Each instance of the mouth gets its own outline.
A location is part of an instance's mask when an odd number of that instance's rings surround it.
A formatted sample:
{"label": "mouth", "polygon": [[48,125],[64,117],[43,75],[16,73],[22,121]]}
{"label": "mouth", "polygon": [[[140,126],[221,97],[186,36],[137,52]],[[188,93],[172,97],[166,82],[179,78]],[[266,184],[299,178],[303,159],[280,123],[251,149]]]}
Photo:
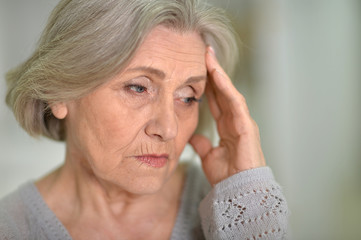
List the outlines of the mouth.
{"label": "mouth", "polygon": [[149,154],[145,155],[135,156],[135,158],[141,162],[146,164],[149,166],[156,168],[160,168],[164,167],[167,163],[169,159],[169,155],[167,154],[159,154],[161,155],[155,154]]}

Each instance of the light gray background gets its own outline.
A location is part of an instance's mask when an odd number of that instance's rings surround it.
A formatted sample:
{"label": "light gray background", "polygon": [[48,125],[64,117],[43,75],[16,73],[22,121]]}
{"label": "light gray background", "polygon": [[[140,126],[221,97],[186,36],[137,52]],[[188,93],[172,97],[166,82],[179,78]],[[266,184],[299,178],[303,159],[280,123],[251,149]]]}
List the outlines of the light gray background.
{"label": "light gray background", "polygon": [[[226,0],[228,1],[213,1],[229,10],[244,41],[244,56],[243,65],[237,86],[247,99],[253,116],[260,126],[263,148],[269,165],[273,168],[278,180],[284,188],[292,214],[291,221],[294,239],[361,239],[361,124],[361,1],[353,0],[306,0],[291,1]],[[17,125],[10,110],[6,107],[3,101],[6,89],[4,75],[7,70],[26,58],[34,48],[39,35],[45,24],[47,17],[57,1],[53,0],[0,0],[0,192],[1,197],[13,190],[20,184],[30,179],[36,179],[62,163],[64,156],[64,145],[44,139],[32,139]]]}

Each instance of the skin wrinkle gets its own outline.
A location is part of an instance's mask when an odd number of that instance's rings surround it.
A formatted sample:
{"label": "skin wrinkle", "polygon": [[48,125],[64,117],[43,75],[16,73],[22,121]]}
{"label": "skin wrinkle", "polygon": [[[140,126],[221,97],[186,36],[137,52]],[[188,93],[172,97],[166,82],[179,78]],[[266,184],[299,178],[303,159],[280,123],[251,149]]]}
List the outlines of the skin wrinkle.
{"label": "skin wrinkle", "polygon": [[[184,57],[185,56],[197,56],[197,54],[195,53],[184,51],[181,50],[183,49],[175,49],[169,46],[173,43],[170,40],[166,39],[164,41],[160,43],[157,43],[153,40],[149,40],[150,44],[156,44],[160,45],[160,47],[168,51],[169,52],[176,53],[174,54],[167,54],[163,55],[164,58],[164,56],[180,61],[178,60],[184,61]],[[193,45],[193,42],[183,38],[185,44]],[[144,51],[149,51],[149,49],[145,49]],[[196,61],[194,62],[201,63],[197,61]],[[185,60],[186,63],[188,61],[186,60]],[[181,35],[182,37],[185,35]],[[195,49],[198,47],[194,47]]]}
{"label": "skin wrinkle", "polygon": [[[169,152],[169,150],[165,148],[163,149],[165,150],[159,150],[161,149],[155,150],[149,150],[149,146],[143,142],[142,141],[140,148],[135,149],[134,151],[134,155],[140,155],[153,153],[165,151],[163,152]],[[126,145],[123,147],[118,149],[117,152],[126,150],[129,146],[134,141],[137,136],[135,135],[134,134],[134,138],[130,140],[128,145]],[[142,130],[138,130],[136,131],[140,131]],[[139,150],[141,151],[138,151]]]}
{"label": "skin wrinkle", "polygon": [[[136,72],[134,73],[141,72],[147,72],[152,75],[156,75],[159,79],[164,80],[166,75],[165,74],[165,73],[158,69],[157,69],[150,67],[140,66],[130,69],[128,69],[127,72]],[[197,82],[202,80],[206,80],[207,78],[207,76],[193,76],[189,78],[188,78],[186,82],[183,85]]]}
{"label": "skin wrinkle", "polygon": [[163,79],[164,79],[166,75],[165,74],[164,72],[158,69],[157,69],[150,67],[141,66],[133,68],[127,70],[126,73],[129,72],[148,72],[149,74],[156,75],[158,76],[158,78]]}
{"label": "skin wrinkle", "polygon": [[[166,60],[168,59],[178,61],[183,61],[185,63],[192,63],[201,64],[201,62],[193,60],[186,60],[182,57],[175,57],[173,54],[169,53],[164,54],[160,55],[157,55],[159,54],[153,52],[153,56],[159,58]],[[149,50],[143,50],[145,54],[146,53],[150,53],[153,51]],[[197,56],[194,54],[184,54],[184,56]],[[169,49],[170,51],[173,49]],[[173,50],[174,52],[174,49]]]}
{"label": "skin wrinkle", "polygon": [[[91,114],[90,114],[96,122],[95,125],[98,129],[101,129],[102,127],[102,123],[100,122],[98,122],[97,118],[94,116],[97,116],[97,113],[93,111],[95,110],[91,108],[90,107]],[[107,141],[101,138],[99,138],[94,140],[98,140],[98,145],[99,143],[100,147],[105,147],[105,146],[104,142]],[[108,175],[111,175],[114,170],[115,172],[118,167],[116,164],[113,169],[110,169]],[[106,159],[102,158],[98,161],[105,163],[106,161]],[[95,165],[93,163],[92,165],[93,170],[95,167]],[[110,137],[112,136],[103,136],[107,138]],[[124,148],[128,147],[126,146],[122,147]],[[84,119],[87,120],[87,118]],[[87,126],[86,123],[85,126]],[[120,150],[119,148],[118,152]],[[92,164],[93,162],[93,161],[91,162]]]}

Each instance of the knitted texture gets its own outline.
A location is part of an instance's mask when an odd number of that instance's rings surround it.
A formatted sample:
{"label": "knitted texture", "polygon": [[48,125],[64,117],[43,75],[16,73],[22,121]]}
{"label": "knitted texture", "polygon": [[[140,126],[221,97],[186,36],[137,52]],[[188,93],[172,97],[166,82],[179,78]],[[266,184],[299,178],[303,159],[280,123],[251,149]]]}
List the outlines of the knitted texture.
{"label": "knitted texture", "polygon": [[48,207],[34,184],[30,182],[20,187],[16,192],[15,192],[7,196],[0,201],[0,240],[8,239],[15,240],[30,239],[43,240],[47,239],[56,240],[72,240],[65,228],[52,211]]}
{"label": "knitted texture", "polygon": [[280,187],[275,181],[270,168],[266,167],[241,172],[217,184],[207,196],[202,201],[199,208],[202,221],[202,226],[206,239],[250,239],[286,239],[288,211],[287,204],[283,195]]}

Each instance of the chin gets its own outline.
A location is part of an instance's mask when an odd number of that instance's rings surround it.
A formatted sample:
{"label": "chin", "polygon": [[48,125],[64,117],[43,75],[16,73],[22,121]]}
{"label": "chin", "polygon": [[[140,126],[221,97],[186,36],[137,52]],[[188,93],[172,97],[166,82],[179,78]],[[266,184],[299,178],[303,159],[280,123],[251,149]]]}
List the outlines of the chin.
{"label": "chin", "polygon": [[147,179],[143,179],[139,178],[138,179],[134,179],[132,184],[123,189],[126,190],[126,191],[135,195],[148,195],[155,194],[161,190],[164,186],[166,183],[166,179],[162,178],[157,178],[149,179],[149,176]]}

